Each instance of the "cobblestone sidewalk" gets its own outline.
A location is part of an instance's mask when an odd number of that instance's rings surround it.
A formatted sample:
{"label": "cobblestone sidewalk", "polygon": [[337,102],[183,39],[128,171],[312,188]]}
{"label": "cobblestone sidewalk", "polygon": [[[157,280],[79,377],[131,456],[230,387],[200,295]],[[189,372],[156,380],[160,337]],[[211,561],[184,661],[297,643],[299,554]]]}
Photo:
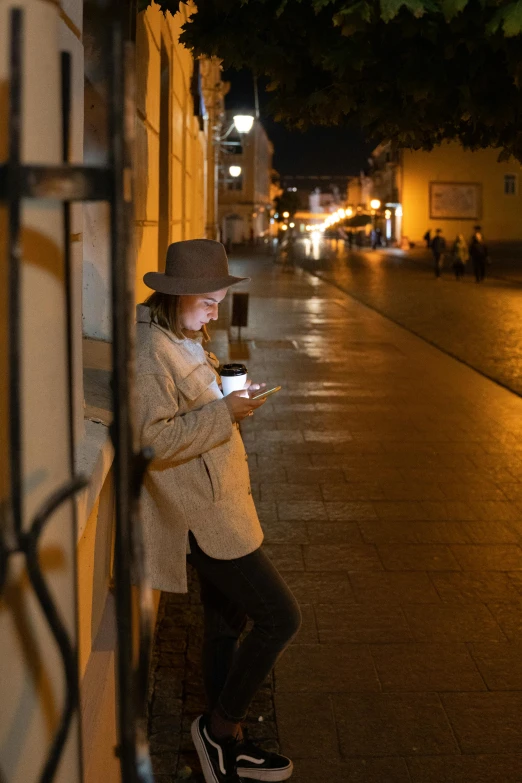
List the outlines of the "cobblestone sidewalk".
{"label": "cobblestone sidewalk", "polygon": [[[252,710],[252,729],[295,760],[295,783],[519,783],[522,779],[522,442],[522,400],[336,289],[302,271],[283,271],[266,259],[234,260],[233,274],[251,274],[250,356],[247,361],[252,378],[284,386],[244,428],[254,490],[266,538],[265,546],[300,601],[305,619],[301,633],[282,657]],[[151,689],[151,740],[158,783],[201,779],[189,737],[190,720],[203,706],[198,664],[202,618],[193,577],[188,596],[163,596],[157,634]]]}

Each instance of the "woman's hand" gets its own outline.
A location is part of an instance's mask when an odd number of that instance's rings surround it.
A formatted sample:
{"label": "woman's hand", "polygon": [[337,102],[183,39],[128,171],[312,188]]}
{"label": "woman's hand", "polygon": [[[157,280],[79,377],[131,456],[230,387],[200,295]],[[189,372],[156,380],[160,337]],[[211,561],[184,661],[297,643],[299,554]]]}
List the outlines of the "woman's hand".
{"label": "woman's hand", "polygon": [[[266,402],[266,397],[255,401],[248,396],[245,396],[245,390],[240,390],[229,393],[224,399],[230,414],[233,421],[239,421],[253,414],[256,409],[262,406]],[[252,385],[248,388],[251,389]]]}

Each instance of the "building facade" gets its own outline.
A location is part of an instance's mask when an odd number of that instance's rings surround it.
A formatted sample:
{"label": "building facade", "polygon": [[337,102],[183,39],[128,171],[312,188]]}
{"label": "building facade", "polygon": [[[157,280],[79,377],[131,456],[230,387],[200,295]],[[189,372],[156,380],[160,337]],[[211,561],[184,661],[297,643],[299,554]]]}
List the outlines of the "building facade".
{"label": "building facade", "polygon": [[[221,149],[219,167],[218,212],[221,238],[224,243],[240,243],[250,241],[257,241],[269,234],[271,202],[273,189],[272,180],[272,170],[273,146],[259,120],[255,119],[252,128],[248,133],[239,135],[232,129]],[[226,113],[225,129],[230,128],[233,122],[232,112]],[[230,173],[231,167],[238,167],[241,171],[235,177]]]}
{"label": "building facade", "polygon": [[[111,404],[110,221],[106,203],[78,203],[72,207],[70,243],[73,299],[73,382],[76,471],[88,477],[90,486],[78,497],[76,538],[70,504],[50,521],[40,556],[44,576],[78,652],[81,706],[56,777],[56,783],[116,783],[120,778],[117,744],[115,663],[116,633],[113,587],[114,500],[110,436]],[[135,216],[135,300],[140,303],[150,292],[141,282],[145,271],[162,270],[169,241],[217,235],[217,138],[223,114],[223,86],[219,61],[196,61],[179,42],[180,28],[193,8],[183,4],[177,16],[163,15],[155,3],[136,19],[136,98],[134,192]],[[24,161],[53,165],[61,162],[60,51],[68,51],[72,61],[70,162],[104,165],[108,152],[108,102],[107,75],[103,73],[103,19],[90,16],[94,5],[80,0],[17,0],[0,2],[0,164],[8,157],[9,13],[13,5],[24,9],[23,48],[24,98],[22,116]],[[23,334],[23,372],[22,376],[24,480],[23,503],[27,519],[64,480],[68,462],[65,412],[66,362],[62,206],[34,201],[24,207],[22,222],[22,283],[20,317]],[[0,715],[0,775],[11,783],[37,780],[59,722],[64,696],[63,669],[58,651],[37,604],[21,559],[10,566],[0,601],[0,680],[3,688]],[[9,301],[7,295],[7,212],[0,204],[0,349],[0,432],[3,444],[9,443],[7,374]],[[9,451],[4,448],[0,460],[0,522],[3,526],[10,503]],[[256,189],[263,193],[264,183],[256,182]]]}
{"label": "building facade", "polygon": [[[468,151],[456,142],[446,142],[429,151],[415,150],[393,151],[390,143],[382,143],[372,152],[370,169],[354,182],[348,196],[358,196],[368,209],[371,198],[381,201],[378,218],[385,229],[388,238],[404,245],[419,244],[428,229],[433,234],[439,227],[449,239],[460,233],[469,238],[475,225],[480,224],[487,240],[495,242],[522,241],[522,195],[520,181],[522,173],[521,165],[516,161],[499,161],[499,150],[490,148]],[[370,183],[365,192],[365,181]]]}

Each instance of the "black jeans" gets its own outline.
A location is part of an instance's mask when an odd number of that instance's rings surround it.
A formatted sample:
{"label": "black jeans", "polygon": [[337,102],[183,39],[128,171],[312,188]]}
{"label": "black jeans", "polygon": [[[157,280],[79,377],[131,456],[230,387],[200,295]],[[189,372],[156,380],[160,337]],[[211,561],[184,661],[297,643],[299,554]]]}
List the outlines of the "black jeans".
{"label": "black jeans", "polygon": [[[239,722],[245,718],[250,704],[257,691],[271,671],[279,656],[299,630],[302,616],[297,602],[279,573],[261,548],[246,556],[231,560],[218,560],[206,555],[199,547],[191,531],[189,537],[191,553],[186,557],[198,573],[201,589],[201,598],[204,610],[203,676],[209,710],[216,708],[224,719]],[[254,624],[240,646],[238,640],[245,628],[248,618]]]}

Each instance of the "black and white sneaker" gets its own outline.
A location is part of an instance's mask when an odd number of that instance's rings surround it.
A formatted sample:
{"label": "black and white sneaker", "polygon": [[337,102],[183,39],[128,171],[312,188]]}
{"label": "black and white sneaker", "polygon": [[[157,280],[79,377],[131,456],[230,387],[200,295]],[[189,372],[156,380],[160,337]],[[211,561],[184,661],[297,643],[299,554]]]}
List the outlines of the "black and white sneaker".
{"label": "black and white sneaker", "polygon": [[293,763],[289,758],[272,752],[265,751],[248,738],[247,730],[243,728],[243,740],[235,745],[235,752],[237,768],[237,775],[242,779],[250,779],[275,782],[287,780],[293,774]]}
{"label": "black and white sneaker", "polygon": [[218,742],[211,737],[206,716],[201,715],[192,722],[191,733],[194,744],[197,751],[206,783],[240,783],[236,770],[236,752],[237,740],[233,738]]}

